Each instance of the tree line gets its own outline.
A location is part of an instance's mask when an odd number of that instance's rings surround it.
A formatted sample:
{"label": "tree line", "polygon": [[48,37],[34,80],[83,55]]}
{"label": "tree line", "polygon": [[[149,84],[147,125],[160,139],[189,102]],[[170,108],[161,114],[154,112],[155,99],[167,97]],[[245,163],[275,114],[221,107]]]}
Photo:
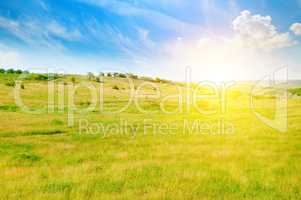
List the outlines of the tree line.
{"label": "tree line", "polygon": [[24,71],[20,69],[15,69],[17,70],[10,68],[12,69],[6,69],[0,68],[0,73],[3,74],[20,74],[27,73],[28,75],[29,71],[24,70],[26,71]]}

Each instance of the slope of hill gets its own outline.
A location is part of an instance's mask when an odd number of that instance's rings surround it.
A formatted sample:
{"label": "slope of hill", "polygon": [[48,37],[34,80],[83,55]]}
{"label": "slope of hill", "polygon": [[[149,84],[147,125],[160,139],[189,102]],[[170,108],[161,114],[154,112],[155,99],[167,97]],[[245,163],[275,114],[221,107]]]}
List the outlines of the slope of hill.
{"label": "slope of hill", "polygon": [[[251,199],[259,197],[263,199],[301,199],[301,170],[299,166],[301,159],[300,115],[301,101],[297,99],[288,99],[288,128],[286,133],[282,133],[259,120],[250,107],[250,98],[251,84],[238,84],[228,89],[225,95],[220,89],[217,96],[212,88],[192,86],[189,91],[185,85],[168,82],[156,81],[145,82],[144,80],[111,77],[89,80],[86,76],[66,75],[49,81],[36,78],[25,79],[22,83],[15,80],[18,75],[0,75],[0,199],[16,198],[29,199],[104,199],[108,198],[121,199],[139,198],[144,199]],[[275,113],[276,99],[264,95],[254,98],[255,111],[272,119]],[[200,97],[193,101],[194,93]],[[16,84],[6,84],[12,81]]]}

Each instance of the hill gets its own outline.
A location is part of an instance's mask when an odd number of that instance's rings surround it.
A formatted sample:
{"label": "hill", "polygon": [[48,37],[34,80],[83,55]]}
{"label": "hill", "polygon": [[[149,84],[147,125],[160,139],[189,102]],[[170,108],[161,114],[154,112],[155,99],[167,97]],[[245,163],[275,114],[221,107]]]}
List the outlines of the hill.
{"label": "hill", "polygon": [[[267,199],[301,199],[300,188],[301,170],[299,166],[301,160],[300,113],[301,104],[300,99],[288,98],[288,131],[282,133],[259,120],[250,108],[250,95],[253,85],[241,83],[230,87],[224,95],[221,90],[203,85],[199,87],[193,83],[188,91],[185,84],[147,79],[104,76],[100,78],[77,75],[63,75],[50,79],[37,75],[33,75],[18,81],[19,74],[0,74],[0,199],[16,198],[29,199],[97,199],[101,198],[128,199],[136,198],[149,199],[250,199],[258,198]],[[253,96],[257,111],[264,116],[274,118],[276,101],[271,92]],[[194,100],[192,92],[201,97]]]}

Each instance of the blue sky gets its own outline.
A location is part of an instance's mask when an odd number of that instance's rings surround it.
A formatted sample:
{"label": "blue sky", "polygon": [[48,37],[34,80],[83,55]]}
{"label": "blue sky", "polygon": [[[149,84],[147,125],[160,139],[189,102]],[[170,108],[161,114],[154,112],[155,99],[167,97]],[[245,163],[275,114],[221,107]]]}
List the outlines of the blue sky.
{"label": "blue sky", "polygon": [[301,43],[301,0],[259,0],[255,1],[239,0],[115,0],[11,0],[0,2],[0,65],[6,68],[13,67],[25,68],[29,69],[50,67],[70,73],[79,73],[107,71],[129,71],[147,75],[158,76],[175,79],[183,79],[182,75],[185,71],[185,67],[189,66],[198,74],[196,79],[216,78],[239,79],[255,79],[282,66],[288,66],[293,78],[301,78],[300,63]]}

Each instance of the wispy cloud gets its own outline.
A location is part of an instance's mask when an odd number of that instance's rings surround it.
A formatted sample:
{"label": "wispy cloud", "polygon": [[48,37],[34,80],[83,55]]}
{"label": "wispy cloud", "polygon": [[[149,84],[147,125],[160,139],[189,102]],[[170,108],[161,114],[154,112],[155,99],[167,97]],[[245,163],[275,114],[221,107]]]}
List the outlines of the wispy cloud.
{"label": "wispy cloud", "polygon": [[0,27],[24,42],[30,45],[35,46],[44,46],[53,48],[57,48],[61,49],[65,46],[59,41],[55,38],[62,39],[68,41],[78,41],[81,37],[81,32],[77,29],[68,29],[57,22],[53,20],[51,21],[41,21],[30,18],[26,18],[15,20],[9,19],[4,17],[0,17]]}
{"label": "wispy cloud", "polygon": [[36,0],[36,1],[44,11],[49,11],[49,7],[48,6],[44,1],[45,0]]}
{"label": "wispy cloud", "polygon": [[50,35],[51,34],[52,34],[58,37],[62,38],[66,40],[73,41],[79,40],[83,37],[82,36],[81,32],[77,29],[69,30],[67,29],[63,26],[57,22],[56,21],[52,21],[47,25],[47,29]]}
{"label": "wispy cloud", "polygon": [[198,32],[201,28],[197,26],[183,21],[176,18],[168,15],[162,12],[156,11],[156,10],[139,7],[135,3],[130,3],[122,1],[112,0],[78,0],[78,1],[92,5],[101,7],[106,9],[121,16],[130,17],[138,17],[143,18],[149,22],[154,24],[163,29],[170,30],[177,32],[183,32],[181,31],[192,32]]}

